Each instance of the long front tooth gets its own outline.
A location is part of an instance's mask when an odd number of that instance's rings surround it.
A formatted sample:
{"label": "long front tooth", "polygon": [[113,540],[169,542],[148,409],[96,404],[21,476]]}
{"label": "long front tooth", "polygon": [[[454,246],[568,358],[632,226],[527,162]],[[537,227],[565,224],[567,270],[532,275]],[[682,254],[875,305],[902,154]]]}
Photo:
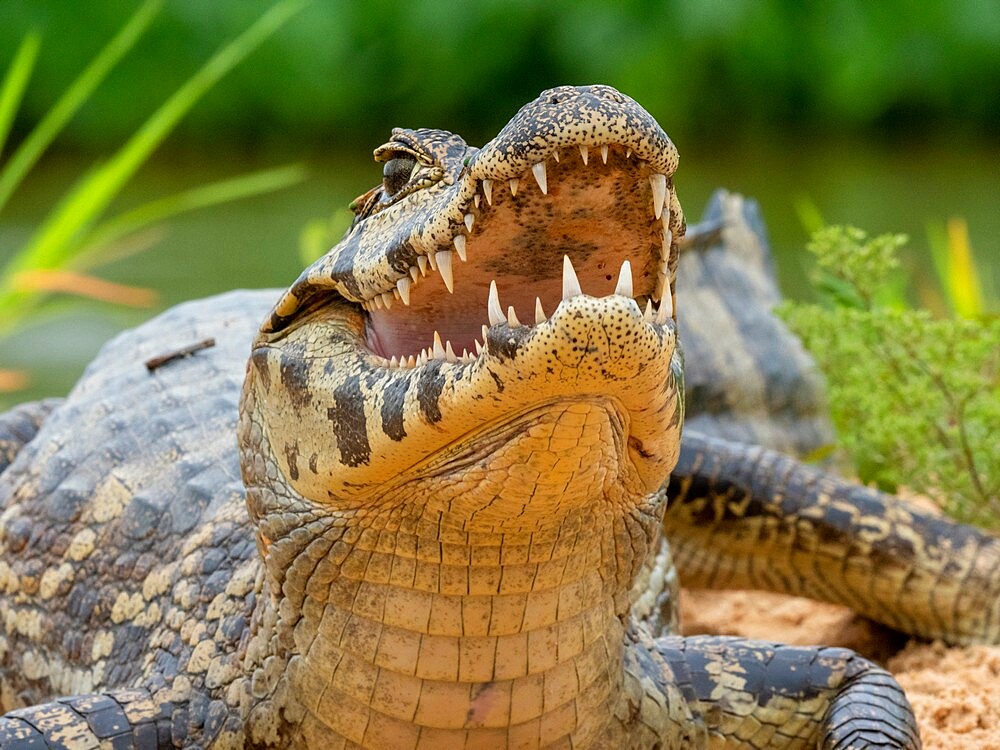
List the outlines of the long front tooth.
{"label": "long front tooth", "polygon": [[582,294],[582,292],[575,270],[568,255],[564,255],[563,272],[562,295],[563,299],[568,299],[574,296]]}
{"label": "long front tooth", "polygon": [[587,165],[588,161],[589,150],[587,146],[583,145],[580,145],[579,148],[584,165]]}
{"label": "long front tooth", "polygon": [[539,297],[536,297],[535,308],[535,323],[536,325],[544,322],[547,318],[542,307]]}
{"label": "long front tooth", "polygon": [[516,196],[517,191],[519,186],[519,178],[512,178],[508,180],[508,185],[511,192],[512,196]]}
{"label": "long front tooth", "polygon": [[453,242],[460,259],[464,262],[467,260],[466,245],[466,239],[463,234],[454,235]]}
{"label": "long front tooth", "polygon": [[622,263],[615,293],[615,294],[631,298],[633,295],[633,282],[630,261],[626,260]]}
{"label": "long front tooth", "polygon": [[532,172],[540,189],[543,194],[547,194],[547,181],[546,168],[544,162],[539,162],[532,166]]}
{"label": "long front tooth", "polygon": [[488,301],[488,314],[489,322],[491,326],[504,322],[505,318],[503,312],[499,299],[498,292],[495,280],[492,280],[490,287]]}
{"label": "long front tooth", "polygon": [[471,233],[473,229],[475,216],[471,213],[467,213],[464,217],[464,222],[467,228],[467,231]]}
{"label": "long front tooth", "polygon": [[446,353],[439,334],[436,330],[433,337],[433,342],[432,357],[438,359],[445,359]]}
{"label": "long front tooth", "polygon": [[661,173],[654,173],[649,176],[653,197],[653,207],[655,218],[660,219],[663,210],[666,193],[666,176]]}
{"label": "long front tooth", "polygon": [[408,306],[410,303],[410,289],[412,282],[408,276],[398,279],[396,287],[398,292],[403,303]]}
{"label": "long front tooth", "polygon": [[428,268],[428,260],[426,256],[420,255],[417,258],[417,262],[421,276],[426,276]]}
{"label": "long front tooth", "polygon": [[452,267],[452,255],[451,251],[440,251],[435,254],[435,259],[438,267],[438,271],[442,278],[450,294],[454,292],[454,285]]}
{"label": "long front tooth", "polygon": [[509,327],[516,328],[520,326],[520,322],[517,317],[513,306],[508,306],[507,315],[507,320]]}
{"label": "long front tooth", "polygon": [[600,148],[602,160],[604,164],[607,164],[608,154],[609,148],[607,144],[603,144]]}
{"label": "long front tooth", "polygon": [[492,180],[488,179],[483,179],[482,182],[483,193],[486,200],[489,205],[492,205]]}
{"label": "long front tooth", "polygon": [[667,319],[673,315],[673,302],[669,282],[664,285],[663,294],[656,317],[656,322],[661,325],[667,322]]}

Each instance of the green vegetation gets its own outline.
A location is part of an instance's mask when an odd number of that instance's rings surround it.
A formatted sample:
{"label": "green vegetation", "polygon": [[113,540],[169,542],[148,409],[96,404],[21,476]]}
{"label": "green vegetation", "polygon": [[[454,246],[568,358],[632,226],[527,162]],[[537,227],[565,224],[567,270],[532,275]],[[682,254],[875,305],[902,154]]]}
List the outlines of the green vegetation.
{"label": "green vegetation", "polygon": [[[217,82],[278,29],[301,7],[299,0],[287,0],[274,6],[249,28],[219,50],[156,109],[111,157],[91,170],[76,183],[0,269],[0,338],[44,309],[54,293],[61,292],[127,304],[150,305],[155,297],[150,292],[110,283],[85,275],[88,270],[149,245],[138,234],[153,224],[180,213],[278,189],[300,181],[304,171],[298,166],[280,167],[209,184],[148,203],[107,219],[103,218],[113,200],[192,106]],[[147,0],[66,90],[0,168],[0,211],[63,128],[147,29],[162,4],[159,0]],[[5,143],[38,56],[41,38],[29,32],[15,54],[0,89],[0,151]],[[17,376],[5,383],[17,384]]]}
{"label": "green vegetation", "polygon": [[945,252],[952,256],[944,286],[954,307],[974,317],[935,318],[928,311],[903,307],[897,279],[898,252],[907,240],[899,234],[870,238],[861,230],[849,227],[829,227],[816,232],[808,248],[818,259],[816,286],[826,305],[785,304],[779,312],[815,356],[828,380],[832,414],[842,447],[850,455],[861,479],[891,492],[901,485],[934,497],[954,517],[987,526],[1000,528],[1000,451],[996,450],[1000,423],[1000,317],[986,315],[975,304],[979,287],[967,244],[962,244],[960,231],[953,231]]}
{"label": "green vegetation", "polygon": [[[233,87],[214,96],[185,123],[185,135],[192,140],[291,138],[329,145],[383,133],[391,126],[441,126],[473,137],[489,136],[499,122],[544,88],[563,83],[607,82],[632,95],[666,124],[673,137],[729,135],[736,129],[798,125],[839,131],[869,127],[879,133],[957,124],[995,135],[1000,116],[1000,4],[978,0],[831,0],[821,3],[769,0],[643,2],[486,0],[470,3],[435,0],[390,1],[322,0],[307,7],[267,49],[233,74]],[[138,126],[134,108],[153,107],[158,92],[175,88],[187,73],[185,60],[209,55],[220,33],[235,33],[270,4],[270,0],[171,0],[149,37],[153,48],[172,52],[169,66],[150,58],[129,67],[99,96],[100,111],[83,112],[69,137],[85,145],[104,144]],[[5,0],[0,5],[0,60],[18,45],[21,30],[34,23],[59,40],[62,55],[45,61],[40,72],[44,89],[62,86],[93,54],[95,34],[109,36],[126,15],[121,0],[88,0],[85,25],[77,4],[59,0]],[[37,119],[47,108],[46,102],[29,96],[27,115]]]}

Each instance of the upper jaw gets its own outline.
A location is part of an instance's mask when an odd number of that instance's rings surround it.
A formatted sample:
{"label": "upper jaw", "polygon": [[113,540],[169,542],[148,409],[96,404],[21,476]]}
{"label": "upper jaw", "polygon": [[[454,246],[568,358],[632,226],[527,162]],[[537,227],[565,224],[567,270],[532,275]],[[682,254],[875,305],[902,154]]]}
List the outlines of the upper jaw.
{"label": "upper jaw", "polygon": [[[538,321],[560,301],[564,255],[574,263],[583,291],[596,295],[612,293],[622,262],[628,259],[633,276],[633,296],[642,308],[651,299],[659,312],[670,295],[677,248],[685,227],[670,177],[678,162],[676,149],[653,119],[639,105],[609,87],[553,88],[525,107],[480,151],[466,145],[459,137],[439,131],[397,131],[393,139],[405,137],[407,148],[426,148],[426,162],[441,165],[441,179],[359,222],[340,244],[306,271],[278,304],[262,332],[279,332],[313,296],[333,294],[360,304],[369,314],[369,347],[387,362],[414,366],[422,357],[458,360],[465,348],[471,356],[480,340],[480,325]],[[489,289],[495,279],[504,305],[498,306]],[[537,296],[544,315],[537,316]]]}
{"label": "upper jaw", "polygon": [[[470,362],[485,343],[485,329],[501,323],[530,326],[546,319],[558,303],[573,293],[562,283],[567,258],[580,290],[596,297],[623,292],[644,308],[649,301],[662,318],[673,317],[671,286],[677,239],[683,232],[683,220],[670,177],[657,171],[628,145],[604,143],[593,148],[575,142],[562,149],[549,149],[546,160],[532,163],[520,176],[504,179],[483,176],[482,155],[492,152],[489,145],[476,155],[454,189],[466,199],[457,206],[463,221],[444,230],[455,233],[432,253],[417,256],[415,265],[397,279],[394,288],[361,303],[370,314],[369,343],[373,351],[393,365],[413,366],[434,358]],[[619,283],[625,261],[627,279]]]}

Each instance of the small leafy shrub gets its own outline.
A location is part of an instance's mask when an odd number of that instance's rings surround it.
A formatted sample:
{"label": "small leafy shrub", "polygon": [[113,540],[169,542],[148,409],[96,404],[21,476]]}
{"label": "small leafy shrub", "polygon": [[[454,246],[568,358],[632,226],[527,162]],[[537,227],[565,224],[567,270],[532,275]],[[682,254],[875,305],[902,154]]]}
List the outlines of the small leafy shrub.
{"label": "small leafy shrub", "polygon": [[891,492],[902,485],[935,498],[947,512],[963,520],[995,528],[1000,527],[1000,318],[982,314],[974,318],[934,318],[928,311],[902,307],[893,273],[898,265],[898,251],[907,239],[899,234],[870,238],[860,229],[839,226],[822,229],[814,235],[808,249],[816,256],[818,267],[815,284],[826,304],[785,303],[778,312],[801,338],[817,360],[828,381],[832,415],[841,447],[849,454],[861,479]]}

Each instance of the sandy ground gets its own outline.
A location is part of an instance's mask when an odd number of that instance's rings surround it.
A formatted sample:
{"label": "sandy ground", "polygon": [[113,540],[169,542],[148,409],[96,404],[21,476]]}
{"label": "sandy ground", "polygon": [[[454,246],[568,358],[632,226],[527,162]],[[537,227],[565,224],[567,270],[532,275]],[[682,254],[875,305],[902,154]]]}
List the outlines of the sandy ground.
{"label": "sandy ground", "polygon": [[925,750],[1000,750],[1000,646],[948,648],[939,643],[908,642],[899,634],[862,618],[842,607],[764,592],[684,590],[681,602],[682,623],[685,634],[701,633],[742,636],[802,645],[813,644],[837,645],[854,649],[886,666],[894,673],[910,699],[918,720]]}

